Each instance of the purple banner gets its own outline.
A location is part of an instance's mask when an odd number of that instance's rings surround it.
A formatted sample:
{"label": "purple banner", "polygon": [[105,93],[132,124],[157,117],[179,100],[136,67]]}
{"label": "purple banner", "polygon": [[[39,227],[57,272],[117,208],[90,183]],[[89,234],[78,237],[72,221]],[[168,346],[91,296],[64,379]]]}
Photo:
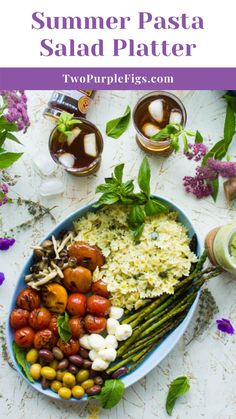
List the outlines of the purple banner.
{"label": "purple banner", "polygon": [[0,68],[0,89],[46,90],[59,89],[79,89],[108,90],[112,89],[123,90],[144,90],[163,89],[174,90],[178,89],[191,90],[225,90],[232,89],[236,90],[236,68]]}

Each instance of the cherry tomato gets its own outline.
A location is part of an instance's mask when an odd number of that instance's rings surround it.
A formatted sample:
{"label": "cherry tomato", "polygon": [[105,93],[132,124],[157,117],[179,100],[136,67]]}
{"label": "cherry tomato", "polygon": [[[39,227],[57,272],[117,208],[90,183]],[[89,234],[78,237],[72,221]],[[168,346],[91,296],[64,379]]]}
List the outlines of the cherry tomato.
{"label": "cherry tomato", "polygon": [[40,305],[40,299],[39,295],[37,291],[29,288],[24,288],[18,296],[16,301],[16,305],[19,307],[30,311],[36,308]]}
{"label": "cherry tomato", "polygon": [[84,315],[86,311],[86,307],[87,299],[85,295],[78,293],[73,293],[68,297],[67,308],[67,309],[71,315],[75,315],[82,316]]}
{"label": "cherry tomato", "polygon": [[23,348],[28,348],[32,346],[34,341],[35,335],[35,334],[32,328],[28,327],[23,327],[25,328],[18,329],[15,333],[15,338],[14,336],[15,343],[19,346]]}
{"label": "cherry tomato", "polygon": [[69,324],[73,338],[75,338],[77,339],[85,334],[83,326],[83,321],[81,317],[77,316],[70,317]]}
{"label": "cherry tomato", "polygon": [[99,317],[89,314],[87,316],[86,314],[84,321],[86,330],[90,333],[100,333],[106,329],[106,327],[107,321],[105,317]]}
{"label": "cherry tomato", "polygon": [[90,270],[84,267],[80,266],[79,266],[75,268],[69,268],[65,269],[64,274],[64,278],[63,283],[66,289],[70,290],[71,292],[75,292],[86,293],[90,291],[92,282],[92,274]]}
{"label": "cherry tomato", "polygon": [[80,347],[78,340],[71,338],[67,343],[63,341],[60,339],[58,340],[57,345],[66,356],[69,356],[74,355],[79,351]]}
{"label": "cherry tomato", "polygon": [[34,342],[34,347],[37,349],[44,349],[42,348],[49,349],[56,345],[57,339],[57,337],[53,334],[51,330],[47,329],[43,329],[45,330],[38,331],[35,335]]}
{"label": "cherry tomato", "polygon": [[89,269],[89,270],[93,271],[97,268],[95,267],[100,267],[105,263],[105,259],[101,251],[98,247],[89,245],[89,244],[82,242],[77,242],[71,246],[68,250],[69,256],[71,257],[75,257],[77,260],[78,264]]}
{"label": "cherry tomato", "polygon": [[48,327],[48,329],[52,331],[55,336],[59,336],[57,322],[58,315],[53,314],[51,317]]}
{"label": "cherry tomato", "polygon": [[29,320],[29,324],[33,329],[40,330],[47,328],[49,324],[51,318],[51,314],[48,309],[47,309],[43,307],[35,309],[30,313]]}
{"label": "cherry tomato", "polygon": [[10,323],[12,328],[17,329],[24,327],[28,325],[28,321],[29,315],[30,313],[26,310],[19,308],[15,308],[12,312],[10,318]]}
{"label": "cherry tomato", "polygon": [[93,295],[87,298],[87,312],[94,314],[98,316],[104,316],[108,314],[111,306],[111,302],[107,299],[101,296],[97,295]]}
{"label": "cherry tomato", "polygon": [[99,295],[103,297],[108,298],[110,294],[108,290],[107,289],[107,285],[101,280],[97,281],[92,284],[92,292],[95,294]]}

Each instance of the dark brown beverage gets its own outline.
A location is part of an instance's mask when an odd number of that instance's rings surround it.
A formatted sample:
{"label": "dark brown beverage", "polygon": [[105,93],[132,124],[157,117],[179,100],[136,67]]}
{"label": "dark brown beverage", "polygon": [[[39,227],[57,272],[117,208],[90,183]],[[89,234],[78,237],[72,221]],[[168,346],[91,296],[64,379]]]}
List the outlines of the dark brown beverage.
{"label": "dark brown beverage", "polygon": [[79,176],[84,176],[95,172],[99,169],[101,161],[101,155],[103,148],[103,141],[101,133],[95,125],[84,119],[80,118],[77,125],[74,125],[70,136],[66,136],[62,133],[58,131],[57,126],[52,132],[49,141],[49,147],[51,155],[55,162],[56,162],[65,168],[65,170],[72,174]]}

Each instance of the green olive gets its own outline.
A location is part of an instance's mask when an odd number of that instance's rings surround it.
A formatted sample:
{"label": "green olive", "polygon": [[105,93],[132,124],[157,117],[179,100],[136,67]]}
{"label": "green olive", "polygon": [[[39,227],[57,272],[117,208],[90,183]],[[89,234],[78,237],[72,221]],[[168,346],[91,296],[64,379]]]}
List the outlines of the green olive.
{"label": "green olive", "polygon": [[53,390],[54,392],[58,393],[59,389],[62,387],[62,383],[60,381],[56,380],[52,381],[52,382],[50,387],[52,391]]}
{"label": "green olive", "polygon": [[41,371],[41,375],[49,380],[54,380],[56,376],[56,372],[53,368],[46,366],[44,367],[42,367]]}
{"label": "green olive", "polygon": [[64,374],[68,371],[64,370],[65,371],[58,370],[56,375],[56,379],[59,381],[62,381],[63,379]]}
{"label": "green olive", "polygon": [[31,365],[36,363],[38,359],[38,351],[35,349],[34,348],[30,349],[27,353],[26,357],[26,361],[30,364],[31,364]]}
{"label": "green olive", "polygon": [[30,369],[30,373],[33,379],[36,380],[36,381],[40,379],[41,373],[41,365],[37,363],[35,363],[31,365]]}
{"label": "green olive", "polygon": [[83,397],[83,396],[85,392],[83,388],[81,386],[77,385],[73,387],[72,390],[72,396],[78,399]]}
{"label": "green olive", "polygon": [[88,379],[84,381],[81,383],[81,387],[82,386],[84,390],[87,390],[94,386],[94,380],[90,379]]}
{"label": "green olive", "polygon": [[63,377],[63,384],[64,386],[73,387],[75,384],[76,383],[75,376],[69,372],[66,372]]}
{"label": "green olive", "polygon": [[65,387],[62,387],[58,390],[58,394],[61,398],[65,399],[69,399],[71,396],[71,390],[69,388]]}
{"label": "green olive", "polygon": [[77,373],[76,378],[78,382],[82,382],[88,379],[90,374],[89,375],[89,371],[87,370],[81,370]]}

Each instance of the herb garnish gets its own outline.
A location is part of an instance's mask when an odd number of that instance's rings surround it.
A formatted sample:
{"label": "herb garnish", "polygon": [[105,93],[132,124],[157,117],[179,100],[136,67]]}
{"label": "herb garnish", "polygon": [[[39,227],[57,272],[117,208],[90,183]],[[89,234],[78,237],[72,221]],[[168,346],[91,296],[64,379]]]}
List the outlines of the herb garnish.
{"label": "herb garnish", "polygon": [[131,114],[131,109],[128,105],[123,115],[115,119],[109,121],[106,125],[106,133],[108,136],[116,139],[120,137],[126,130],[128,126],[130,120]]}
{"label": "herb garnish", "polygon": [[78,119],[74,119],[74,114],[71,114],[67,112],[62,112],[59,119],[57,126],[57,130],[63,134],[67,137],[71,136],[70,135],[74,125],[77,124],[81,123],[82,122]]}
{"label": "herb garnish", "polygon": [[34,381],[30,373],[26,362],[25,353],[23,349],[21,348],[13,341],[12,347],[16,362],[21,368],[22,372],[28,380],[32,383],[34,383]]}
{"label": "herb garnish", "polygon": [[102,195],[94,206],[99,207],[103,205],[122,204],[130,207],[128,218],[128,225],[132,232],[134,240],[138,242],[144,227],[146,216],[150,216],[168,212],[168,206],[159,199],[150,195],[150,183],[151,173],[148,159],[146,156],[143,160],[138,173],[138,184],[141,190],[137,193],[134,192],[134,179],[123,182],[123,174],[124,164],[121,164],[115,167],[114,172],[110,178],[105,178],[105,184],[99,185],[96,189],[97,193],[102,193]]}
{"label": "herb garnish", "polygon": [[170,415],[171,415],[177,398],[188,391],[190,387],[188,377],[184,376],[181,376],[172,381],[170,385],[166,401],[166,412]]}
{"label": "herb garnish", "polygon": [[121,380],[117,379],[110,379],[106,380],[101,392],[99,395],[89,396],[88,399],[94,399],[94,398],[100,401],[103,408],[105,409],[109,409],[113,408],[116,404],[118,404],[122,397],[123,397],[125,386],[124,388],[124,384]]}
{"label": "herb garnish", "polygon": [[188,141],[188,137],[195,137],[195,143],[201,143],[203,140],[203,138],[199,132],[194,133],[190,131],[183,129],[182,125],[179,123],[172,123],[166,125],[165,128],[161,129],[158,133],[151,137],[152,140],[161,140],[165,139],[170,138],[171,149],[172,148],[175,152],[179,151],[180,147],[179,140],[182,139],[184,147],[184,153],[187,153],[189,150]]}
{"label": "herb garnish", "polygon": [[72,336],[71,329],[69,325],[69,316],[67,312],[66,312],[63,314],[58,316],[57,320],[58,332],[60,337],[63,341],[67,343],[71,338]]}

